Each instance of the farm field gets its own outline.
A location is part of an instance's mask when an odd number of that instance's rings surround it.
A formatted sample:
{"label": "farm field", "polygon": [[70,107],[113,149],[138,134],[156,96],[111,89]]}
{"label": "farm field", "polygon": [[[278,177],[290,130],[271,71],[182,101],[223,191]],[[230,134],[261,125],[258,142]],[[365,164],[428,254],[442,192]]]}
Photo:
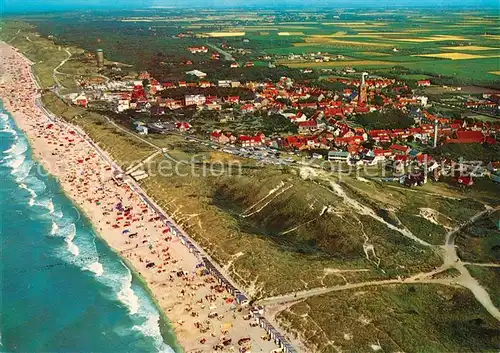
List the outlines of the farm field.
{"label": "farm field", "polygon": [[[75,18],[68,14],[58,17],[47,16],[26,18],[46,35],[55,34],[63,42],[91,50],[100,45],[112,61],[144,65],[159,51],[174,56],[193,58],[182,50],[189,46],[209,43],[216,46],[227,45],[234,47],[232,54],[238,62],[253,60],[257,61],[267,55],[266,61],[295,68],[332,68],[339,69],[345,66],[374,69],[396,66],[411,70],[405,75],[422,75],[446,80],[450,84],[483,84],[490,85],[498,83],[499,61],[500,19],[495,13],[483,9],[472,13],[458,11],[435,13],[431,10],[369,11],[363,14],[350,10],[339,12],[331,10],[324,13],[293,11],[283,13],[271,10],[214,12],[201,10],[196,13],[164,9],[160,13],[144,11],[137,16],[119,13],[106,16],[96,15],[92,21]],[[352,61],[319,62],[308,60],[290,59],[289,55],[319,54],[349,57]],[[182,39],[175,36],[181,32],[188,32]],[[140,46],[141,50],[140,60],[135,54]],[[81,33],[88,33],[83,39]]]}
{"label": "farm field", "polygon": [[[346,66],[369,68],[400,66],[411,70],[413,75],[438,76],[446,76],[453,80],[479,84],[491,84],[498,80],[496,73],[500,68],[498,59],[500,52],[497,43],[500,36],[499,18],[490,13],[478,12],[473,14],[460,12],[433,14],[421,16],[409,10],[396,13],[389,11],[377,14],[379,16],[364,15],[348,12],[334,18],[327,15],[328,20],[318,17],[316,21],[310,21],[315,15],[310,15],[307,21],[282,22],[277,19],[264,25],[250,24],[236,27],[245,33],[245,37],[250,40],[244,43],[240,40],[227,40],[229,44],[251,50],[250,56],[267,55],[276,56],[277,63],[295,68],[339,68]],[[320,62],[286,58],[291,54],[297,55],[319,53],[351,57],[353,61]],[[208,24],[200,27],[200,31],[210,28]],[[450,61],[460,62],[458,65]]]}

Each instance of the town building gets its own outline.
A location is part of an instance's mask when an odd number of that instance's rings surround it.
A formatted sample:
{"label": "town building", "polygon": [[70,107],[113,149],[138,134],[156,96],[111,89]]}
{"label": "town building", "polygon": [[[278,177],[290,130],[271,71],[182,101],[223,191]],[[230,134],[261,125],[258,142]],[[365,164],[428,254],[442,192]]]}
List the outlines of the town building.
{"label": "town building", "polygon": [[201,105],[205,104],[206,100],[206,97],[203,95],[198,95],[200,94],[196,95],[185,95],[185,104],[186,106],[195,105]]}

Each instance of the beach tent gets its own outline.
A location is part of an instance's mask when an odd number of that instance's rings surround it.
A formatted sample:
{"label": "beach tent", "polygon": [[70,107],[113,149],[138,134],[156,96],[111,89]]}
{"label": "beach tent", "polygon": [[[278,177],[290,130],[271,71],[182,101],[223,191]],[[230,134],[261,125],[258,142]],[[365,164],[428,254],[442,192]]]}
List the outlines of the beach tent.
{"label": "beach tent", "polygon": [[122,231],[122,234],[125,234],[131,232],[127,229],[126,229]]}

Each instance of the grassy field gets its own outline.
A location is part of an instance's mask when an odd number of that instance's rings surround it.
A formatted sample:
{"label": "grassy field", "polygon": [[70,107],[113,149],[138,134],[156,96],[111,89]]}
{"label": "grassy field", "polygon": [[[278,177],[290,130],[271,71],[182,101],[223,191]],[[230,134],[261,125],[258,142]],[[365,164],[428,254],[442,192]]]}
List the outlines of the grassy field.
{"label": "grassy field", "polygon": [[[300,63],[289,61],[280,62],[291,67],[304,67],[327,68],[345,66],[364,67],[380,67],[391,65],[386,62],[395,62],[399,65],[430,75],[444,75],[475,83],[490,83],[496,80],[494,72],[499,70],[497,38],[499,30],[497,18],[487,21],[483,19],[488,13],[477,13],[474,20],[468,19],[468,13],[443,13],[430,17],[421,17],[408,10],[397,15],[388,11],[377,17],[364,16],[354,13],[347,14],[349,21],[338,19],[327,21],[303,21],[294,26],[278,19],[266,26],[251,24],[235,27],[239,30],[246,31],[245,37],[251,39],[249,43],[234,42],[236,47],[245,47],[255,50],[255,54],[268,54],[281,55],[322,52],[335,55],[340,54],[351,57],[354,52],[356,60],[349,62]],[[277,45],[276,36],[286,37],[283,33],[291,36]],[[449,62],[459,60],[459,64]],[[404,21],[399,20],[405,15]],[[266,32],[260,34],[257,30]],[[211,26],[206,23],[205,28]]]}
{"label": "grassy field", "polygon": [[295,328],[294,332],[299,335],[308,337],[311,350],[332,353],[340,351],[347,352],[371,352],[379,350],[385,352],[495,352],[500,343],[500,324],[493,318],[478,304],[470,293],[464,290],[437,285],[395,285],[337,292],[304,300],[278,315],[278,320],[284,325],[290,325]]}
{"label": "grassy field", "polygon": [[2,29],[0,33],[0,39],[9,43],[19,49],[19,51],[35,63],[34,68],[36,74],[42,87],[49,87],[55,84],[52,76],[53,70],[67,55],[65,52],[60,50],[56,47],[49,40],[35,35],[33,31],[33,27],[21,22],[11,22],[7,25],[3,22],[1,22]]}
{"label": "grassy field", "polygon": [[[83,52],[81,49],[71,46],[65,47],[55,46],[53,42],[41,36],[35,32],[35,28],[25,22],[16,22],[11,21],[1,23],[0,39],[5,41],[19,49],[26,57],[34,62],[34,71],[42,87],[46,88],[55,85],[53,74],[56,67],[64,60],[68,57],[67,50],[73,55],[78,56]],[[75,79],[83,76],[94,77],[98,75],[96,65],[88,65],[77,59],[72,58],[57,70],[62,74],[57,74],[57,78],[62,85],[72,91],[78,91]]]}
{"label": "grassy field", "polygon": [[500,307],[500,288],[498,284],[500,283],[500,268],[490,267],[491,268],[471,265],[467,265],[467,267],[472,276],[479,281],[479,283],[485,287],[490,295],[493,302],[497,308]]}
{"label": "grassy field", "polygon": [[500,210],[488,216],[482,218],[466,229],[459,234],[456,241],[460,255],[464,261],[475,262],[494,262],[500,264],[500,231],[499,227],[500,217]]}

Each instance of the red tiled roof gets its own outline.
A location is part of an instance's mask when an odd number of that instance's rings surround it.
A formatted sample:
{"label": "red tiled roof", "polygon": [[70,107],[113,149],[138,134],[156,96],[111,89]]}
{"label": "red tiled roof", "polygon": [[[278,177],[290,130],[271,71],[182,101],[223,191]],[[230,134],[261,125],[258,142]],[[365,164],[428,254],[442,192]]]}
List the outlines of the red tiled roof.
{"label": "red tiled roof", "polygon": [[394,144],[390,146],[390,149],[395,150],[402,151],[406,152],[409,148],[408,146],[405,146]]}
{"label": "red tiled roof", "polygon": [[301,127],[315,127],[317,126],[317,122],[314,120],[308,120],[310,121],[300,122],[299,121],[298,126]]}

